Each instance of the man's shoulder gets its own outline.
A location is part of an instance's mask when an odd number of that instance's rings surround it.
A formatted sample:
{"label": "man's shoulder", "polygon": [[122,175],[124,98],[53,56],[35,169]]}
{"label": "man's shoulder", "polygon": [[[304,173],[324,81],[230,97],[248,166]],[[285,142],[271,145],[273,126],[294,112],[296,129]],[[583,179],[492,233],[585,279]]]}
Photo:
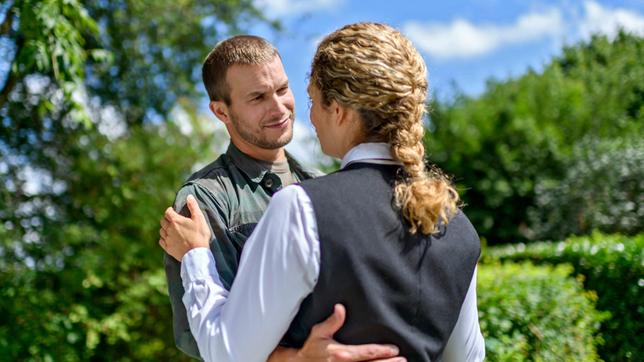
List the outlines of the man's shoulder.
{"label": "man's shoulder", "polygon": [[226,159],[226,155],[222,154],[214,161],[195,172],[183,182],[177,193],[177,199],[183,199],[189,194],[193,194],[200,200],[199,194],[204,193],[208,194],[209,198],[213,198],[218,199],[225,195],[229,190],[231,176],[230,173],[231,171]]}
{"label": "man's shoulder", "polygon": [[199,182],[200,180],[217,179],[223,177],[229,177],[229,169],[226,158],[226,154],[221,154],[217,159],[195,172],[191,175],[184,181],[184,185],[187,184]]}

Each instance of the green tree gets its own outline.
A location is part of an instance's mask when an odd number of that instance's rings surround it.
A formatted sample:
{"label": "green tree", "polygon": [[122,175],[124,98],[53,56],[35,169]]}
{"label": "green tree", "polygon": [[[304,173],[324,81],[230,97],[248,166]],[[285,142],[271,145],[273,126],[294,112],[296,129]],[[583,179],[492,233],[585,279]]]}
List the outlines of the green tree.
{"label": "green tree", "polygon": [[514,242],[534,239],[536,235],[528,219],[528,210],[535,205],[535,184],[542,179],[558,182],[564,178],[567,159],[571,156],[574,146],[584,138],[610,139],[642,134],[644,119],[644,68],[641,61],[644,54],[644,38],[622,32],[612,41],[602,36],[595,36],[589,41],[564,48],[563,54],[545,66],[542,72],[529,71],[521,77],[502,82],[490,81],[484,93],[478,97],[459,96],[448,102],[433,101],[430,105],[430,131],[426,135],[426,144],[431,160],[447,172],[452,174],[466,204],[465,210],[481,234],[491,243]]}
{"label": "green tree", "polygon": [[618,233],[633,235],[644,230],[644,138],[618,138],[618,139],[586,140],[577,144],[568,160],[564,160],[565,174],[562,180],[538,178],[535,186],[536,204],[529,210],[530,224],[538,239],[546,240],[559,240],[571,235],[589,235],[594,229],[609,233]]}
{"label": "green tree", "polygon": [[183,358],[172,342],[170,310],[162,267],[162,254],[156,244],[159,217],[173,199],[175,191],[194,165],[214,158],[220,139],[196,113],[201,61],[216,41],[245,27],[251,21],[266,21],[248,0],[134,1],[17,0],[0,3],[0,47],[4,47],[0,64],[9,70],[0,76],[0,351],[1,360],[132,360],[174,360]]}

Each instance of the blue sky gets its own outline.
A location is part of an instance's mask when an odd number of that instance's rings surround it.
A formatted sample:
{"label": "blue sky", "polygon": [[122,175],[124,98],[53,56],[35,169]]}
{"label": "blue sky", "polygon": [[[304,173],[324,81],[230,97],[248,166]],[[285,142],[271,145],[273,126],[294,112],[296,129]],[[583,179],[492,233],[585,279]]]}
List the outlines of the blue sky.
{"label": "blue sky", "polygon": [[[309,66],[318,41],[327,34],[346,24],[361,21],[374,21],[387,23],[397,28],[410,38],[424,57],[429,69],[430,93],[442,99],[454,94],[455,88],[473,97],[483,92],[488,79],[502,80],[522,75],[530,68],[539,70],[561,51],[562,46],[587,39],[595,32],[613,36],[619,26],[644,37],[644,0],[455,0],[409,0],[255,0],[255,4],[271,19],[280,19],[285,30],[276,32],[261,24],[250,28],[248,32],[265,37],[279,48],[296,100],[295,140],[287,147],[298,159],[312,165],[320,161],[321,153],[309,121],[306,90]],[[114,138],[123,134],[126,128],[113,108],[105,107],[100,112],[99,130]],[[209,112],[204,91],[200,112],[215,129],[224,132],[224,128]],[[171,115],[188,134],[191,130],[179,111]],[[0,61],[0,79],[6,74],[8,64]],[[6,44],[0,43],[0,50],[6,50]]]}
{"label": "blue sky", "polygon": [[454,86],[469,95],[476,96],[485,90],[485,81],[492,78],[501,80],[521,75],[530,68],[539,70],[554,56],[559,54],[563,45],[589,38],[592,33],[614,34],[618,26],[644,36],[644,0],[595,0],[589,1],[551,0],[534,1],[518,0],[424,1],[338,0],[257,0],[256,4],[271,18],[281,19],[285,31],[277,33],[263,26],[253,27],[250,31],[269,40],[279,49],[296,98],[297,116],[296,138],[290,149],[296,156],[307,158],[313,147],[310,142],[311,130],[308,119],[306,88],[307,75],[316,44],[323,36],[346,24],[359,21],[378,21],[394,26],[408,36],[420,51],[428,65],[430,90],[440,98],[454,94]]}

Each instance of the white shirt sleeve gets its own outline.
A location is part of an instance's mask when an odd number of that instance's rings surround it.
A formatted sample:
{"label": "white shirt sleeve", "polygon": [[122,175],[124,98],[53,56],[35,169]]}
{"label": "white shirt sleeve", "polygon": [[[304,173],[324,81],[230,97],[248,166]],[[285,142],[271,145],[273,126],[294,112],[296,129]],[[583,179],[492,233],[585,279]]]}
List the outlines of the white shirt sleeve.
{"label": "white shirt sleeve", "polygon": [[201,356],[206,361],[238,361],[242,362],[265,361],[277,345],[295,316],[303,299],[312,292],[319,274],[320,258],[319,236],[311,200],[301,187],[292,185],[275,194],[263,216],[244,246],[237,275],[230,292],[223,288],[215,267],[215,261],[209,248],[197,248],[190,251],[183,257],[181,274],[185,291],[183,298],[191,331],[197,342]]}
{"label": "white shirt sleeve", "polygon": [[477,267],[475,267],[471,282],[467,293],[459,314],[459,317],[441,357],[438,360],[442,362],[476,362],[483,361],[485,356],[485,349],[484,340],[480,330],[477,306],[476,288],[477,276]]}

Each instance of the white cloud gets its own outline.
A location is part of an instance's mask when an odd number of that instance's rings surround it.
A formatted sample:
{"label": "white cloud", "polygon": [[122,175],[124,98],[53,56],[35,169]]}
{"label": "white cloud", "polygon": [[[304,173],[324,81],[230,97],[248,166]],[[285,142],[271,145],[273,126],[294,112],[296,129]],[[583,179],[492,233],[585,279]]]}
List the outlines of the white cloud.
{"label": "white cloud", "polygon": [[486,24],[475,24],[463,19],[457,19],[448,24],[434,23],[423,23],[412,21],[403,26],[403,30],[418,47],[432,56],[443,59],[458,58],[466,58],[488,54],[505,45],[528,42],[547,37],[558,36],[563,32],[564,24],[562,13],[557,8],[541,12],[532,12],[521,16],[512,24],[508,25]]}
{"label": "white cloud", "polygon": [[580,14],[571,8],[563,9],[553,8],[541,11],[535,11],[519,16],[512,24],[475,24],[467,20],[458,18],[448,23],[410,21],[403,26],[403,30],[418,47],[429,55],[439,59],[469,58],[487,55],[504,46],[530,42],[546,38],[559,41],[565,37],[569,41],[575,41],[580,38],[587,39],[593,34],[600,33],[614,38],[619,28],[643,36],[644,32],[644,15],[637,11],[623,8],[611,8],[604,6],[593,0],[583,2]]}
{"label": "white cloud", "polygon": [[342,0],[256,0],[256,6],[260,9],[262,9],[270,16],[278,17],[283,16],[290,16],[322,10],[326,10],[337,6],[341,4]]}
{"label": "white cloud", "polygon": [[584,4],[585,13],[578,26],[580,34],[582,38],[589,38],[591,34],[602,33],[613,39],[620,27],[627,31],[644,37],[644,15],[637,13],[638,12],[620,8],[607,8],[594,1],[586,1]]}

